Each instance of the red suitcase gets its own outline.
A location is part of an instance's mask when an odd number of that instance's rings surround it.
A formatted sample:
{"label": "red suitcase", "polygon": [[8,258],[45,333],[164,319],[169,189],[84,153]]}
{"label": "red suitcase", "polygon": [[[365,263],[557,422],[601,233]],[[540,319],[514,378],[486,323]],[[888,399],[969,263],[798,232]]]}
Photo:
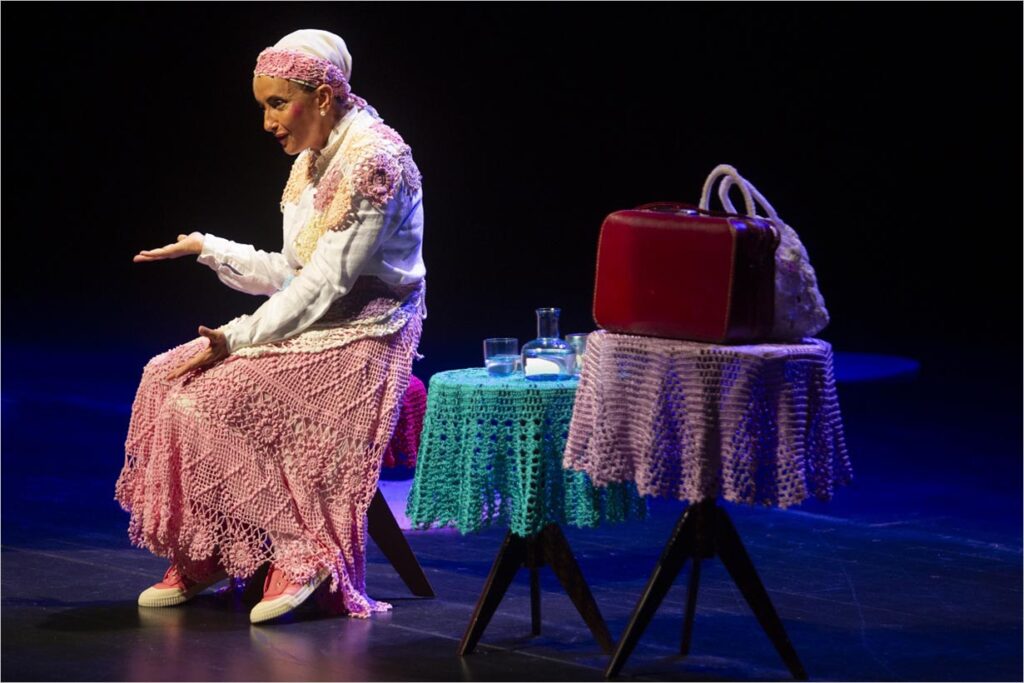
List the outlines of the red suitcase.
{"label": "red suitcase", "polygon": [[594,319],[599,327],[615,332],[725,344],[763,341],[770,335],[774,319],[775,251],[780,239],[778,230],[769,221],[742,215],[702,210],[687,204],[662,203],[612,213],[603,221],[599,241],[593,308]]}

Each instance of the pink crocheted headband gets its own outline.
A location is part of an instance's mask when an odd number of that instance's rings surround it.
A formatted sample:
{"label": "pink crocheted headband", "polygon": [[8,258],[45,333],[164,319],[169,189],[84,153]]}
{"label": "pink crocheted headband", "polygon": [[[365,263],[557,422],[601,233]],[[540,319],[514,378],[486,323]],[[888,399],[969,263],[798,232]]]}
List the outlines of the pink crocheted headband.
{"label": "pink crocheted headband", "polygon": [[254,72],[254,76],[266,76],[282,78],[313,88],[325,84],[331,87],[335,96],[344,103],[349,101],[351,89],[343,72],[338,66],[326,60],[298,51],[269,47],[259,54]]}

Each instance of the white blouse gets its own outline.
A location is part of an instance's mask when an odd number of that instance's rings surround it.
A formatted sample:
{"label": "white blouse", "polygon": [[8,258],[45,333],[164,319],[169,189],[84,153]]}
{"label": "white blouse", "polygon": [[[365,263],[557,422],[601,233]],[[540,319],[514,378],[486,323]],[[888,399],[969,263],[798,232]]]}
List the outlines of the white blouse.
{"label": "white blouse", "polygon": [[[197,260],[215,270],[221,281],[236,290],[270,297],[251,315],[243,316],[220,328],[225,335],[231,352],[243,347],[279,341],[299,334],[323,316],[332,303],[350,290],[359,276],[374,276],[392,285],[407,285],[424,279],[426,270],[422,257],[423,218],[422,191],[398,192],[381,210],[366,200],[359,201],[355,224],[340,231],[327,230],[319,239],[308,263],[303,267],[295,252],[294,242],[301,228],[313,218],[315,185],[308,184],[296,203],[283,204],[283,247],[281,252],[266,252],[207,233],[203,238],[203,249]],[[362,110],[351,110],[340,120],[328,138],[325,150],[346,133],[353,123],[370,114]]]}

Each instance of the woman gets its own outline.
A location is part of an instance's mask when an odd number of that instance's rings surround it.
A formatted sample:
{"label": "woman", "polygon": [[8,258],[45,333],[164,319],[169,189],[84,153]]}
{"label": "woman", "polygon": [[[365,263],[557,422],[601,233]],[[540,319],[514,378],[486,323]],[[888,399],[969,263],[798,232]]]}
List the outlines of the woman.
{"label": "woman", "polygon": [[262,599],[249,616],[254,623],[277,617],[299,606],[328,576],[350,615],[362,618],[391,607],[365,595],[365,513],[375,491],[381,459],[397,419],[397,406],[406,388],[425,315],[421,179],[408,147],[348,85],[352,60],[341,37],[325,31],[301,29],[259,54],[252,89],[264,113],[264,127],[295,160],[282,199],[284,242],[282,252],[267,253],[208,234],[179,235],[176,243],[139,253],[133,260],[142,263],[194,254],[231,288],[270,297],[254,312],[216,329],[198,327],[201,337],[158,356],[148,362],[133,406],[123,469],[116,486],[116,498],[131,515],[129,533],[133,543],[171,560],[164,579],[139,595],[139,605],[157,607],[182,603],[227,576],[245,579],[270,562]]}

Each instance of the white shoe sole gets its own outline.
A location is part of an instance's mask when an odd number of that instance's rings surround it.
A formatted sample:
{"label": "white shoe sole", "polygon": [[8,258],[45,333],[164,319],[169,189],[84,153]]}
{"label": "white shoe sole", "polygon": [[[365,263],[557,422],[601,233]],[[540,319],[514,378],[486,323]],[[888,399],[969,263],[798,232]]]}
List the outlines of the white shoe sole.
{"label": "white shoe sole", "polygon": [[292,595],[283,595],[273,600],[260,602],[250,611],[250,622],[254,624],[277,618],[293,610],[303,603],[319,586],[330,574],[325,570],[319,573],[315,578],[306,584],[296,593]]}
{"label": "white shoe sole", "polygon": [[142,607],[165,607],[174,606],[186,602],[208,588],[227,578],[226,573],[220,573],[214,578],[206,582],[198,584],[185,591],[174,588],[159,589],[154,587],[150,587],[141,593],[138,598],[138,605]]}

